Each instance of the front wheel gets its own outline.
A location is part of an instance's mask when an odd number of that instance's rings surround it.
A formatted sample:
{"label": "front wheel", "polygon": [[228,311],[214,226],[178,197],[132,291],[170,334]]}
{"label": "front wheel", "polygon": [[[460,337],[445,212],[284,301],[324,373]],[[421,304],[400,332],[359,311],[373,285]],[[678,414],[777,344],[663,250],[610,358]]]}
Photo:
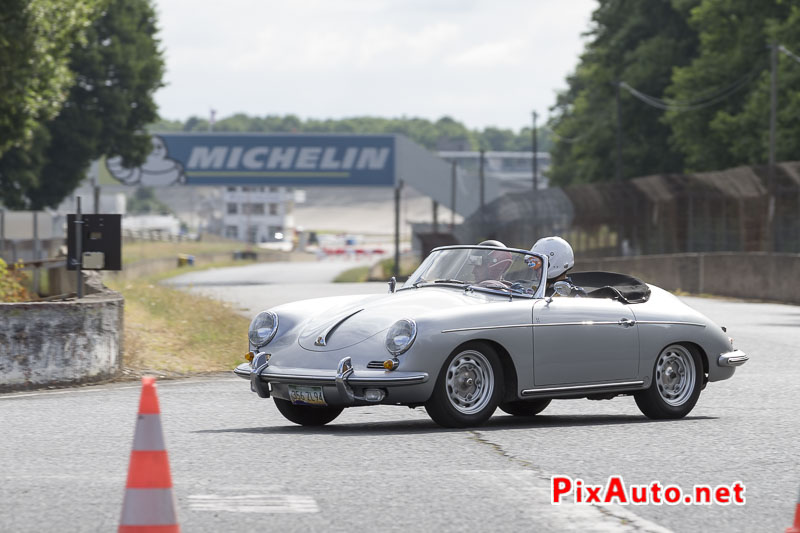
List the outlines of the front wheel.
{"label": "front wheel", "polygon": [[497,354],[488,344],[473,342],[462,346],[447,358],[438,376],[432,396],[425,405],[426,411],[435,422],[445,427],[466,427],[480,425],[490,418],[503,395],[503,369]]}
{"label": "front wheel", "polygon": [[500,404],[499,408],[508,414],[515,416],[529,417],[537,415],[541,412],[551,403],[551,399],[538,399],[534,400],[525,400],[513,401]]}
{"label": "front wheel", "polygon": [[660,353],[656,360],[653,373],[652,382],[649,388],[634,395],[637,405],[643,414],[652,419],[675,419],[684,417],[693,409],[699,397],[703,382],[702,365],[699,354],[695,350],[680,344],[675,344],[667,347]]}
{"label": "front wheel", "polygon": [[273,399],[277,408],[286,419],[297,424],[305,426],[322,426],[332,421],[341,414],[344,408],[338,407],[318,407],[295,405],[290,401],[274,397]]}

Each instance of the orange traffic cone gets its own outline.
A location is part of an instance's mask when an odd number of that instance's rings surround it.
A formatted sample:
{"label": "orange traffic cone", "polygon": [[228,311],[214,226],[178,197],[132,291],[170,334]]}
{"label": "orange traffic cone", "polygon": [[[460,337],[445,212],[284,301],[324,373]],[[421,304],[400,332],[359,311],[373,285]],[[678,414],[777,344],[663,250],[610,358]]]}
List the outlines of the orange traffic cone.
{"label": "orange traffic cone", "polygon": [[799,494],[797,503],[796,508],[793,525],[786,529],[786,533],[800,533],[800,496]]}
{"label": "orange traffic cone", "polygon": [[118,533],[179,533],[180,529],[177,520],[175,500],[172,490],[172,483],[167,452],[165,448],[160,418],[160,413],[154,377],[143,377],[139,411],[131,454],[122,514]]}

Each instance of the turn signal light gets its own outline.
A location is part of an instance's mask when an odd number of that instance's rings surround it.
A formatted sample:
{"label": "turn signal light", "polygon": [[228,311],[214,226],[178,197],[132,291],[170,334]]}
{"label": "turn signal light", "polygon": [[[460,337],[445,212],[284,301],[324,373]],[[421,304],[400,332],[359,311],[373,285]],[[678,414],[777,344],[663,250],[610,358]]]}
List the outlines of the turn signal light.
{"label": "turn signal light", "polygon": [[252,362],[254,358],[254,353],[251,351],[250,351],[245,354],[245,358],[248,362]]}
{"label": "turn signal light", "polygon": [[398,367],[399,363],[399,361],[395,358],[384,361],[383,366],[385,369],[389,371],[394,370]]}

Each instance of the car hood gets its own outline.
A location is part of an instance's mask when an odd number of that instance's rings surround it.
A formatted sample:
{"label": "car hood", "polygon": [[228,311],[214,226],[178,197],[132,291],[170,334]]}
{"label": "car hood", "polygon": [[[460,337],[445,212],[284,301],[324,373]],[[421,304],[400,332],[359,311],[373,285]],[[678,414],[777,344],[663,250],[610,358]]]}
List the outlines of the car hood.
{"label": "car hood", "polygon": [[346,304],[336,305],[321,311],[308,319],[302,326],[298,341],[303,348],[313,351],[331,351],[340,350],[354,345],[385,330],[398,320],[405,318],[415,318],[423,314],[462,306],[479,304],[499,299],[482,293],[466,293],[462,290],[442,287],[426,287],[400,291],[391,294],[371,296],[354,302],[350,299]]}

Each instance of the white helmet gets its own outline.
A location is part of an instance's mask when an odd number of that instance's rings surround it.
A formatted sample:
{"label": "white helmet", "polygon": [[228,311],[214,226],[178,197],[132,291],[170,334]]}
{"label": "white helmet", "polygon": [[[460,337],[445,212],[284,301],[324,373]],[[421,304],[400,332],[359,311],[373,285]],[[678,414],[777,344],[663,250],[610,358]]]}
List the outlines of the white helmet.
{"label": "white helmet", "polygon": [[530,251],[539,253],[548,257],[548,267],[547,278],[552,279],[557,277],[571,269],[574,265],[574,256],[573,249],[567,241],[557,236],[552,236],[539,239],[532,247]]}

